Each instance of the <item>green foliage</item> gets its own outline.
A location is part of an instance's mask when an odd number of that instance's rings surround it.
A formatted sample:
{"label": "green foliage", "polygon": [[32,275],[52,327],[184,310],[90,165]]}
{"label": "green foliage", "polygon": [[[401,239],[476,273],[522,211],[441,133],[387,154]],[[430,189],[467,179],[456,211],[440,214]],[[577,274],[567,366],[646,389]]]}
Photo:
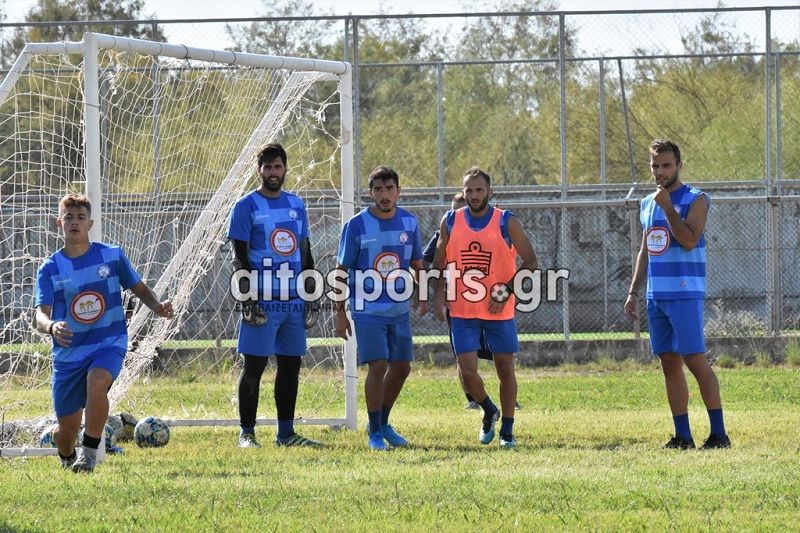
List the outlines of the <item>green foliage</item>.
{"label": "green foliage", "polygon": [[792,339],[786,344],[785,355],[785,359],[788,364],[793,367],[800,367],[800,343],[796,339]]}
{"label": "green foliage", "polygon": [[738,361],[730,355],[726,354],[722,354],[718,356],[714,362],[715,366],[721,368],[725,368],[729,369],[734,368],[738,365]]}
{"label": "green foliage", "polygon": [[756,353],[754,362],[757,367],[766,368],[772,365],[772,360],[769,354],[761,352]]}
{"label": "green foliage", "polygon": [[[47,22],[62,21],[67,22],[116,20],[114,21],[137,20],[148,18],[143,12],[145,0],[124,0],[120,2],[113,0],[40,0],[29,10],[25,17],[27,22]],[[113,24],[87,24],[17,27],[3,58],[4,64],[8,65],[24,46],[28,42],[48,42],[69,40],[80,41],[84,32],[90,31],[135,38],[141,38],[160,41],[164,39],[163,33],[159,28],[153,29],[151,25],[124,25],[117,23]]]}

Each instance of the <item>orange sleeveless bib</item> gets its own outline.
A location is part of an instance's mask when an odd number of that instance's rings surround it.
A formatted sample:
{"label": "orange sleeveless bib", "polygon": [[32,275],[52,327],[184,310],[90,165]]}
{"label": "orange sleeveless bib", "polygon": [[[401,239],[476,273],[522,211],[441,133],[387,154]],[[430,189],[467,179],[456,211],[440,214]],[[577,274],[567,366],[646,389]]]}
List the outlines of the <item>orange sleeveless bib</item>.
{"label": "orange sleeveless bib", "polygon": [[[507,320],[515,317],[515,298],[512,293],[500,314],[489,314],[492,287],[496,284],[504,284],[512,280],[516,272],[516,251],[506,243],[502,236],[500,225],[502,213],[500,209],[494,208],[490,221],[482,230],[476,231],[469,227],[464,211],[469,208],[465,207],[455,211],[455,218],[446,248],[447,264],[454,263],[456,268],[462,274],[455,280],[456,294],[455,301],[450,302],[450,316],[471,319],[476,318],[490,320]],[[463,277],[469,273],[474,275],[476,271],[483,273],[483,277],[471,279],[470,285],[482,285],[486,294],[480,301],[471,301],[467,298],[476,292],[465,283]]]}

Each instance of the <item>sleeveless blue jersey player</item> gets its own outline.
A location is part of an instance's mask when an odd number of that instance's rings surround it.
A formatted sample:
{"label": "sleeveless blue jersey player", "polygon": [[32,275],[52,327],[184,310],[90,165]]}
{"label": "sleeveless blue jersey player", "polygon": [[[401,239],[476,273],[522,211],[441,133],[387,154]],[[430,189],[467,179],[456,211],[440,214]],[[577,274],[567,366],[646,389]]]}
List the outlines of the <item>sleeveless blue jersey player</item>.
{"label": "sleeveless blue jersey player", "polygon": [[623,307],[625,314],[632,320],[638,320],[638,288],[646,278],[646,306],[652,353],[659,357],[675,431],[665,448],[674,449],[694,449],[695,445],[690,427],[688,411],[689,394],[684,369],[688,368],[696,380],[709,415],[710,435],[702,445],[703,449],[731,447],[725,428],[719,382],[705,355],[703,307],[706,290],[706,241],[704,234],[711,202],[707,194],[681,182],[682,159],[679,146],[668,139],[655,139],[649,144],[650,169],[655,182],[655,191],[645,197],[640,203],[640,220],[643,228],[641,245],[638,252],[628,295]]}
{"label": "sleeveless blue jersey player", "polygon": [[36,306],[52,306],[51,320],[65,322],[73,334],[70,346],[64,346],[54,342],[53,351],[54,365],[52,379],[56,416],[64,416],[85,407],[86,395],[86,385],[70,379],[78,374],[74,371],[98,365],[109,370],[114,380],[120,371],[128,340],[121,291],[137,285],[141,280],[120,247],[93,242],[86,253],[78,257],[70,258],[61,249],[43,263],[38,272],[37,281]]}
{"label": "sleeveless blue jersey player", "polygon": [[[301,241],[309,237],[307,212],[303,200],[297,195],[283,191],[275,198],[267,197],[257,191],[253,191],[236,202],[232,211],[228,233],[228,238],[248,243],[249,268],[258,272],[258,299],[268,318],[266,324],[259,326],[241,323],[238,341],[238,352],[252,355],[269,356],[275,354],[300,356],[306,352],[306,337],[304,323],[304,302],[297,296],[296,279],[302,270]],[[279,274],[280,269],[291,270],[292,275],[283,280],[285,286],[282,290]]]}
{"label": "sleeveless blue jersey player", "polygon": [[[703,301],[705,294],[706,258],[705,237],[701,236],[695,246],[689,250],[681,246],[671,231],[664,210],[654,201],[655,193],[651,193],[641,201],[640,216],[648,253],[647,288],[646,295],[650,328],[651,346],[654,354],[673,352],[686,355],[705,352],[703,328]],[[696,200],[702,195],[710,207],[710,198],[702,191],[684,184],[669,193],[673,208],[683,221]]]}

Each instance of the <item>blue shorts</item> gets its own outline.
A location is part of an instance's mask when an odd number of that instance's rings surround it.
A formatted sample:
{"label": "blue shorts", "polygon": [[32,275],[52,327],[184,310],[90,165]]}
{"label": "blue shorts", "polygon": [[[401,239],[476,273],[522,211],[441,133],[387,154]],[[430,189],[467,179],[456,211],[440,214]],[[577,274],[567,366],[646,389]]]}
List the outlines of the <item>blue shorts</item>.
{"label": "blue shorts", "polygon": [[74,362],[64,362],[54,361],[51,380],[54,410],[58,418],[73,414],[86,407],[87,393],[87,377],[90,370],[94,368],[101,368],[107,370],[112,375],[112,381],[116,379],[122,368],[125,352],[116,347],[95,352],[80,361]]}
{"label": "blue shorts", "polygon": [[654,355],[659,355],[669,352],[674,352],[684,356],[705,353],[703,322],[703,299],[656,300],[648,299],[647,304],[651,349]]}
{"label": "blue shorts", "polygon": [[[478,358],[490,361],[493,361],[493,354],[491,350],[489,350],[486,343],[485,332],[481,330],[480,341],[480,346],[477,352]],[[452,320],[448,311],[446,314],[446,318],[448,325],[448,329],[450,345],[454,356],[458,355],[455,349],[452,333]]]}
{"label": "blue shorts", "polygon": [[358,360],[362,365],[374,360],[387,360],[391,362],[413,361],[413,344],[409,316],[405,315],[384,323],[354,321],[355,334],[358,347]]}
{"label": "blue shorts", "polygon": [[252,326],[240,322],[237,351],[242,354],[257,356],[285,355],[290,356],[303,356],[307,351],[305,323],[305,303],[300,298],[287,301],[259,302],[267,315],[267,322],[262,326]]}
{"label": "blue shorts", "polygon": [[451,339],[456,355],[472,352],[476,352],[482,348],[481,337],[485,339],[486,348],[495,354],[515,353],[519,351],[519,344],[517,334],[515,318],[503,320],[467,319],[452,316]]}

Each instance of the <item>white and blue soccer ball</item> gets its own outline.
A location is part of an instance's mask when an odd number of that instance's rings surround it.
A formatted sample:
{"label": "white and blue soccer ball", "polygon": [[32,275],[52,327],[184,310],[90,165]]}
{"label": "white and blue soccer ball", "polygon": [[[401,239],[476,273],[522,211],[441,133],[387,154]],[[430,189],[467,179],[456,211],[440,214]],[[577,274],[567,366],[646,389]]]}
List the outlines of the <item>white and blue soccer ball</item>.
{"label": "white and blue soccer ball", "polygon": [[169,441],[170,435],[170,427],[163,421],[157,417],[149,416],[137,422],[134,431],[134,440],[139,447],[158,447],[166,445]]}
{"label": "white and blue soccer ball", "polygon": [[117,415],[110,414],[108,417],[106,424],[113,429],[114,433],[115,440],[119,441],[123,438],[124,434],[125,427],[123,423],[121,418]]}
{"label": "white and blue soccer ball", "polygon": [[118,442],[123,442],[133,440],[134,436],[134,431],[135,427],[139,420],[131,414],[126,412],[120,412],[115,416],[118,416],[122,422],[123,426],[121,437],[116,438]]}
{"label": "white and blue soccer ball", "polygon": [[54,431],[58,428],[58,424],[53,424],[44,428],[38,439],[38,446],[43,448],[52,447],[54,448],[57,447],[53,439],[53,435]]}
{"label": "white and blue soccer ball", "polygon": [[[105,448],[106,452],[116,448],[116,441],[115,432],[113,428],[109,423],[104,426],[105,444]],[[83,438],[85,431],[84,427],[79,434],[78,440],[79,444],[83,442]]]}
{"label": "white and blue soccer ball", "polygon": [[[37,443],[39,447],[46,448],[48,447],[57,448],[57,446],[53,438],[54,431],[58,428],[58,424],[54,423],[45,427],[37,439]],[[76,438],[75,445],[76,447],[80,445],[82,434],[79,434]]]}

